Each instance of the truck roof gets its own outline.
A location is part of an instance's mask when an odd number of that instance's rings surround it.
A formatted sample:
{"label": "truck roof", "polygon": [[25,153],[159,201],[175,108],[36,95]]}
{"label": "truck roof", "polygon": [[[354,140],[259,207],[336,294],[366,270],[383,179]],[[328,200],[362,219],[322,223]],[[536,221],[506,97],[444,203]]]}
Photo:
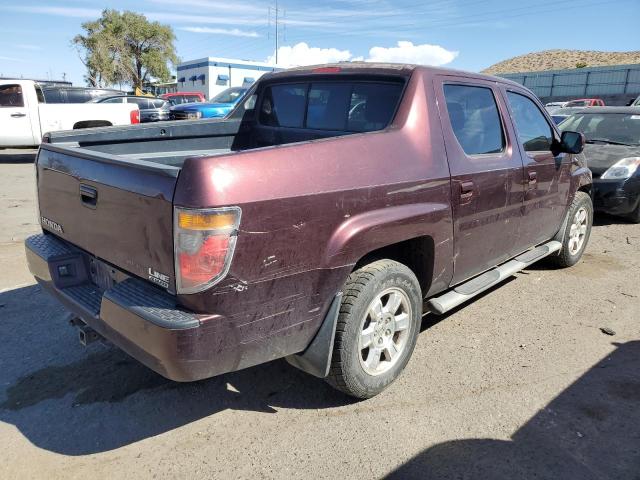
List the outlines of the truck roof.
{"label": "truck roof", "polygon": [[448,68],[398,63],[381,63],[373,62],[356,61],[350,62],[332,63],[290,68],[282,71],[265,74],[263,78],[273,79],[324,73],[330,74],[351,73],[374,74],[409,75],[416,70],[420,70],[434,74],[441,74],[458,76],[488,80],[489,81],[498,82],[523,88],[521,84],[505,78],[478,73]]}

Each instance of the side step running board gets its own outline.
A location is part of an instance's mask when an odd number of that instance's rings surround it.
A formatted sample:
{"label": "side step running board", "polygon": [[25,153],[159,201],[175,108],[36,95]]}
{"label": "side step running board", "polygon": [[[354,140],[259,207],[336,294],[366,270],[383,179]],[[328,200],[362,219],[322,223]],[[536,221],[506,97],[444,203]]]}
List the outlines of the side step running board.
{"label": "side step running board", "polygon": [[439,297],[435,297],[426,302],[430,311],[436,314],[443,314],[469,300],[539,260],[547,256],[560,250],[563,245],[557,241],[551,241],[524,253],[505,263],[466,282],[458,286]]}

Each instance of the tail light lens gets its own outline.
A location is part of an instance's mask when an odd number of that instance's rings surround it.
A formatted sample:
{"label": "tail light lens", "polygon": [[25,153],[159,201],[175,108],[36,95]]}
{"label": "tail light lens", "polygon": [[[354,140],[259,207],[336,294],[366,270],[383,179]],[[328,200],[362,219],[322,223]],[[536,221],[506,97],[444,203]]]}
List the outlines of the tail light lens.
{"label": "tail light lens", "polygon": [[209,288],[222,279],[228,273],[235,247],[238,227],[240,223],[241,211],[240,207],[228,207],[212,209],[189,209],[176,207],[174,215],[174,227],[175,233],[174,243],[177,293],[186,294],[201,292]]}
{"label": "tail light lens", "polygon": [[139,124],[140,122],[140,113],[139,109],[136,108],[130,112],[130,123],[133,124]]}

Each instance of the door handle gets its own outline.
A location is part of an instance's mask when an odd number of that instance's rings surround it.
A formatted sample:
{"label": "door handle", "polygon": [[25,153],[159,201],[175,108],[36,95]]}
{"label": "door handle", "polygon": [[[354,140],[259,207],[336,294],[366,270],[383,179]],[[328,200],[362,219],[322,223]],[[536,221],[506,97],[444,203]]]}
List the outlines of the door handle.
{"label": "door handle", "polygon": [[529,171],[528,174],[528,181],[530,185],[536,185],[537,183],[537,172],[533,171]]}
{"label": "door handle", "polygon": [[89,208],[95,209],[96,207],[98,194],[96,189],[90,186],[81,183],[80,187],[80,191],[81,201],[83,205]]}
{"label": "door handle", "polygon": [[14,113],[10,115],[11,117],[16,118],[24,117],[27,115],[24,113]]}
{"label": "door handle", "polygon": [[460,187],[461,191],[460,196],[462,200],[469,200],[473,195],[474,185],[473,181],[464,181],[460,183]]}

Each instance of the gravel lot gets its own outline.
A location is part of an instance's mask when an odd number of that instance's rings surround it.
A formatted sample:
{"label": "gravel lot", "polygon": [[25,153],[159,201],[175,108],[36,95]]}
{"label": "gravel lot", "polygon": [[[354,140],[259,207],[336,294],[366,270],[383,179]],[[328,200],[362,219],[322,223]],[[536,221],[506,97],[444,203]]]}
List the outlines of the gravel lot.
{"label": "gravel lot", "polygon": [[[598,217],[584,260],[572,269],[558,270],[543,264],[531,268],[446,317],[426,316],[413,358],[399,381],[377,398],[355,403],[323,383],[279,361],[192,384],[177,384],[163,379],[116,349],[97,344],[83,349],[73,329],[65,324],[65,311],[35,285],[24,260],[22,240],[38,228],[35,215],[32,154],[0,151],[0,445],[0,478],[335,478],[404,478],[507,479],[530,478],[569,479],[640,479],[640,227],[611,217]],[[602,333],[602,326],[616,331],[614,337]]]}

